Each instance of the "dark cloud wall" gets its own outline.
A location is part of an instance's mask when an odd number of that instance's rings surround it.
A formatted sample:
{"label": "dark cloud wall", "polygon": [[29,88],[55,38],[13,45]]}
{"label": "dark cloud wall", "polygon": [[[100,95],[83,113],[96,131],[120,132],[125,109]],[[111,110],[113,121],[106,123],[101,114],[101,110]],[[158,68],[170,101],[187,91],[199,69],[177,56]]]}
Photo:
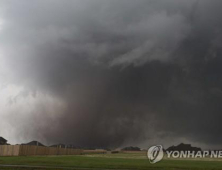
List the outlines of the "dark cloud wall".
{"label": "dark cloud wall", "polygon": [[[24,88],[17,98],[10,102],[14,106],[22,97],[28,100],[43,99],[31,105],[34,109],[25,108],[16,110],[17,124],[9,123],[21,139],[38,139],[49,144],[61,142],[84,146],[101,147],[115,147],[127,144],[140,144],[153,139],[157,142],[163,142],[165,137],[179,142],[180,138],[207,145],[220,145],[222,140],[220,133],[222,128],[220,124],[222,95],[221,42],[222,25],[221,20],[221,1],[191,0],[186,1],[166,0],[155,1],[151,0],[105,0],[43,1],[1,1],[0,2],[0,16],[3,22],[0,34],[0,46],[2,50],[2,56],[0,60],[4,61],[4,68],[8,68],[4,78],[6,84],[13,84]],[[15,111],[10,111],[9,116],[15,115]],[[21,112],[27,112],[26,116]]]}

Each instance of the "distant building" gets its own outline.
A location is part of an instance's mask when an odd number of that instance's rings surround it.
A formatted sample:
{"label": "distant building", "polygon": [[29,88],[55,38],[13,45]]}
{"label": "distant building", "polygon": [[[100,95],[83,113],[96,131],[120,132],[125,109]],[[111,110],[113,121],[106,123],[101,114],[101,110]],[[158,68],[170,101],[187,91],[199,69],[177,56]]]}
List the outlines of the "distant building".
{"label": "distant building", "polygon": [[121,150],[123,151],[140,151],[142,150],[138,147],[128,146],[130,147],[126,147]]}
{"label": "distant building", "polygon": [[165,151],[194,151],[195,152],[202,151],[202,149],[198,147],[194,147],[190,145],[192,144],[184,144],[182,143],[176,146],[172,146],[170,147]]}
{"label": "distant building", "polygon": [[23,144],[21,145],[25,145],[36,146],[45,146],[43,144],[37,141],[31,141],[31,142]]}
{"label": "distant building", "polygon": [[7,140],[2,137],[0,137],[0,145],[6,145],[7,144]]}

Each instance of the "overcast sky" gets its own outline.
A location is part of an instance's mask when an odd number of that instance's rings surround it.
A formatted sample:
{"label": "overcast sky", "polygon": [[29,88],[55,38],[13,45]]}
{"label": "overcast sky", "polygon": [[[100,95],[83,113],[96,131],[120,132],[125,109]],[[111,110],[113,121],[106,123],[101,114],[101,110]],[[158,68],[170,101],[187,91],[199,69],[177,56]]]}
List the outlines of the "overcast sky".
{"label": "overcast sky", "polygon": [[183,142],[188,142],[205,147],[222,147],[221,125],[222,115],[222,22],[221,0],[188,0],[184,1],[172,0],[47,0],[37,0],[33,1],[25,0],[0,0],[0,135],[8,139],[10,143],[19,143],[37,140],[47,144],[63,143],[81,146],[104,147],[118,147],[126,145],[137,145],[145,148],[153,144],[162,144],[166,146]]}

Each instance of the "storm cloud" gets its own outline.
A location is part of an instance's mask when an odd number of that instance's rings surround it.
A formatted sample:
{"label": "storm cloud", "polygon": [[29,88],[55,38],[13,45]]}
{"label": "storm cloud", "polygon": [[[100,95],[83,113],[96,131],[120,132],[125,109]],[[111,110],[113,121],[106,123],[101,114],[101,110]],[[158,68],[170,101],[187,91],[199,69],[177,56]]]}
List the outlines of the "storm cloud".
{"label": "storm cloud", "polygon": [[128,144],[144,146],[154,143],[181,142],[183,140],[208,146],[222,146],[221,128],[222,90],[222,48],[222,12],[220,8],[222,2],[218,0],[189,0],[185,1],[167,0],[78,0],[67,1],[47,0],[32,1],[24,0],[18,1],[0,0],[0,117],[0,134],[15,143],[32,140],[39,140],[47,144],[60,143],[71,143],[78,146],[93,147],[117,147]]}

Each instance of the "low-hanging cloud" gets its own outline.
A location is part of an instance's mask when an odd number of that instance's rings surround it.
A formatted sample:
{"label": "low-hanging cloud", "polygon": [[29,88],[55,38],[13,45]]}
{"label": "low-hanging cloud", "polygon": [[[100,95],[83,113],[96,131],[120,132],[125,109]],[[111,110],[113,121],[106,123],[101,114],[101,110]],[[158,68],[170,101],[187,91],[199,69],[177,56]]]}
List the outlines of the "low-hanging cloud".
{"label": "low-hanging cloud", "polygon": [[3,0],[0,3],[0,69],[1,87],[0,92],[1,118],[1,133],[14,142],[20,142],[35,139],[49,144],[62,142],[74,144],[78,146],[107,147],[114,147],[126,144],[139,144],[153,140],[161,142],[170,138],[178,142],[182,139],[207,145],[219,145],[222,140],[220,136],[220,115],[222,95],[221,86],[221,36],[222,30],[220,1],[190,0],[186,1],[166,0],[155,1],[151,0],[90,0],[58,1],[44,0],[29,2],[24,0],[15,2]]}

